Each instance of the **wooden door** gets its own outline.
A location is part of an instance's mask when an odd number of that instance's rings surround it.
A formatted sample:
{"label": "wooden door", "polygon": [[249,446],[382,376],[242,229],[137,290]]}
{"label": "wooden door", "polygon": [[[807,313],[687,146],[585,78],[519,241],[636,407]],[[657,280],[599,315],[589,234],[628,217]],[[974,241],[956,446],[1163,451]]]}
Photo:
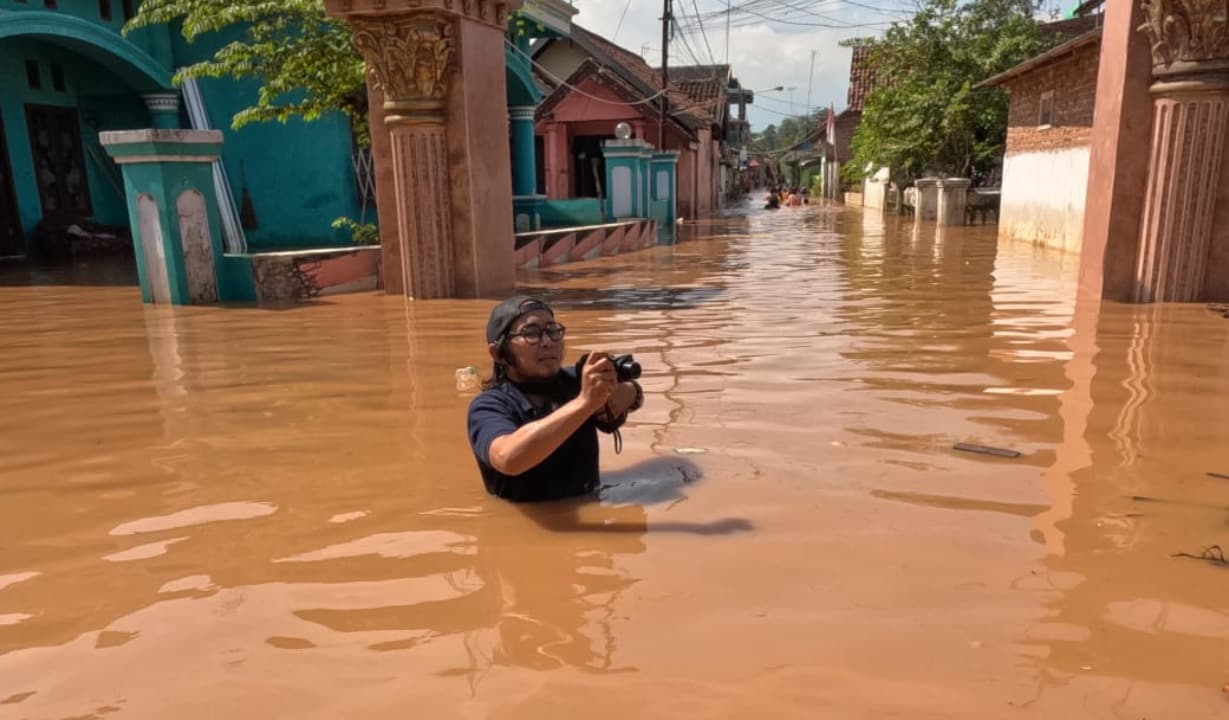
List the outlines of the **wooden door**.
{"label": "wooden door", "polygon": [[76,108],[40,105],[26,105],[26,112],[37,187],[39,191],[44,216],[86,218],[92,214],[82,140]]}

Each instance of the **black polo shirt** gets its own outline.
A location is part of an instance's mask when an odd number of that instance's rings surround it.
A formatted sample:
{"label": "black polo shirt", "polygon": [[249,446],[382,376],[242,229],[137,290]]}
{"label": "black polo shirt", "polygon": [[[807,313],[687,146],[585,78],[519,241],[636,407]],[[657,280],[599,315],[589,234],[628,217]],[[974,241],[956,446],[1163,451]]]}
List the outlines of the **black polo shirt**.
{"label": "black polo shirt", "polygon": [[[596,421],[591,418],[540,464],[518,476],[503,475],[489,465],[489,450],[493,441],[549,414],[536,409],[524,393],[509,381],[482,393],[472,401],[468,413],[468,433],[472,448],[488,493],[515,502],[553,500],[590,493],[597,488],[599,480],[599,447]],[[579,396],[580,387],[575,368],[564,368],[560,374],[555,401],[555,408]]]}

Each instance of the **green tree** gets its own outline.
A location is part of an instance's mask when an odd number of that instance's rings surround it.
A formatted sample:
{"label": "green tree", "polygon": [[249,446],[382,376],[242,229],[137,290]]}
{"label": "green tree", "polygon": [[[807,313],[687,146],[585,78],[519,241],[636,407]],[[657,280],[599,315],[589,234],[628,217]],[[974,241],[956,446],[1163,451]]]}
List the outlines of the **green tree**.
{"label": "green tree", "polygon": [[1046,39],[1034,17],[1039,4],[1033,0],[925,0],[912,20],[891,26],[882,39],[867,41],[872,45],[871,64],[878,84],[866,100],[861,123],[854,135],[852,161],[844,164],[843,173],[848,180],[858,180],[866,167],[891,167],[896,177],[908,181],[930,171],[969,177],[985,174],[999,164],[1005,143],[1007,122],[1007,94],[999,88],[977,88],[978,83],[1031,57],[1045,47]]}
{"label": "green tree", "polygon": [[780,143],[778,130],[775,124],[769,124],[763,131],[753,134],[750,144],[750,147],[753,151],[766,152],[774,150],[778,148]]}
{"label": "green tree", "polygon": [[364,65],[351,40],[346,24],[326,17],[322,0],[143,0],[137,15],[129,23],[124,32],[151,25],[179,23],[183,37],[190,42],[205,34],[237,29],[241,37],[224,45],[211,59],[180,68],[174,76],[177,83],[186,78],[255,79],[261,83],[254,104],[239,111],[231,121],[235,130],[252,122],[283,121],[298,117],[311,121],[333,110],[348,115],[361,141],[367,141],[367,104]]}

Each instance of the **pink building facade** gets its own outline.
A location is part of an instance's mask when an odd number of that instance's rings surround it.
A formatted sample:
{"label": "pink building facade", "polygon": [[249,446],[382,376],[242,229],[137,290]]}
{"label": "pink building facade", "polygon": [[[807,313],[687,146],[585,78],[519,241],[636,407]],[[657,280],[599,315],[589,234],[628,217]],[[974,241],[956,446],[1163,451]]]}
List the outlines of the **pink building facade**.
{"label": "pink building facade", "polygon": [[728,66],[677,68],[683,82],[672,83],[668,116],[662,136],[659,74],[640,58],[574,25],[572,37],[550,41],[535,49],[535,61],[540,69],[539,82],[551,89],[535,115],[541,165],[539,192],[553,200],[603,197],[601,141],[615,139],[615,126],[624,121],[632,127],[634,137],[679,154],[677,197],[679,216],[690,221],[721,209],[722,162],[730,154],[722,141],[724,124],[731,121],[727,108],[729,86],[737,84],[731,79]]}

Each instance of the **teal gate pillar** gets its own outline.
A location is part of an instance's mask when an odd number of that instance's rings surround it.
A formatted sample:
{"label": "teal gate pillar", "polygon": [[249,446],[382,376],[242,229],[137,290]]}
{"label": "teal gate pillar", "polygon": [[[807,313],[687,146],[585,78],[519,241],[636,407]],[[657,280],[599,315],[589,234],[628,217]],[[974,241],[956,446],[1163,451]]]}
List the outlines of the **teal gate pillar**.
{"label": "teal gate pillar", "polygon": [[604,141],[602,145],[605,160],[607,217],[612,221],[633,218],[647,218],[646,175],[643,161],[651,155],[652,147],[644,140],[631,139]]}
{"label": "teal gate pillar", "polygon": [[212,162],[220,155],[222,132],[160,129],[101,132],[101,143],[122,169],[143,300],[148,303],[187,305],[216,303],[220,300],[218,279],[223,249],[219,219],[220,215],[213,180]]}
{"label": "teal gate pillar", "polygon": [[651,159],[651,178],[649,183],[652,193],[652,216],[657,222],[659,244],[667,245],[674,244],[677,213],[677,165],[679,157],[679,151],[653,152]]}
{"label": "teal gate pillar", "polygon": [[641,194],[640,199],[641,217],[652,218],[652,207],[651,168],[653,152],[653,148],[651,147],[645,150],[640,159],[639,169]]}
{"label": "teal gate pillar", "polygon": [[541,229],[541,206],[546,197],[537,194],[537,176],[535,142],[535,106],[526,105],[509,107],[511,131],[513,186],[513,202],[515,221],[515,233]]}

